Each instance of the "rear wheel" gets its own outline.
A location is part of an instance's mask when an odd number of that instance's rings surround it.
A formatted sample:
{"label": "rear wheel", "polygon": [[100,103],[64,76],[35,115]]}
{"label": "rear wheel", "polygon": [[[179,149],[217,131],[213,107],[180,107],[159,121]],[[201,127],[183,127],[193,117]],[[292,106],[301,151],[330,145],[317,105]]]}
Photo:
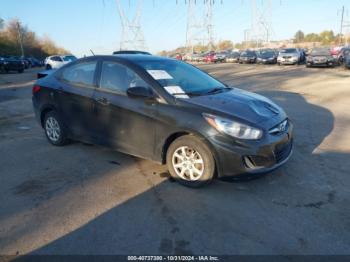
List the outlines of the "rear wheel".
{"label": "rear wheel", "polygon": [[172,177],[185,186],[194,187],[200,187],[211,182],[214,177],[215,169],[215,162],[212,154],[209,148],[202,139],[192,135],[186,135],[175,140],[170,146],[167,152],[166,160],[169,171]]}
{"label": "rear wheel", "polygon": [[63,123],[60,119],[58,115],[55,111],[50,111],[45,115],[44,120],[44,128],[46,136],[50,143],[56,146],[62,146],[66,144],[68,140],[67,137],[65,129]]}
{"label": "rear wheel", "polygon": [[24,71],[24,69],[20,69],[19,68],[18,73],[23,73]]}

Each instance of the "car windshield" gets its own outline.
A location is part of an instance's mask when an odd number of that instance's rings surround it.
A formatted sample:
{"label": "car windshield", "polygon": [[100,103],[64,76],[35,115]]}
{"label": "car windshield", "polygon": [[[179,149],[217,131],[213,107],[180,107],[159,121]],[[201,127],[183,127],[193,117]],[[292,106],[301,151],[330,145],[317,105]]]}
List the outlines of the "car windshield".
{"label": "car windshield", "polygon": [[311,53],[311,55],[331,55],[330,50],[328,49],[313,49]]}
{"label": "car windshield", "polygon": [[253,56],[254,54],[254,52],[250,51],[245,51],[241,53],[241,56]]}
{"label": "car windshield", "polygon": [[68,61],[71,62],[76,60],[78,59],[74,56],[64,56],[63,59],[64,61]]}
{"label": "car windshield", "polygon": [[228,88],[222,83],[195,67],[186,63],[176,60],[146,60],[144,61],[137,61],[136,63],[143,68],[163,87],[167,90],[169,90],[169,87],[177,92],[170,92],[171,94],[180,93],[184,93],[190,95],[200,95],[207,94],[213,92],[219,92]]}
{"label": "car windshield", "polygon": [[267,56],[273,56],[275,53],[273,51],[269,51],[263,50],[264,51],[260,51],[260,55]]}
{"label": "car windshield", "polygon": [[297,50],[293,48],[288,48],[290,49],[284,49],[279,52],[281,53],[296,53],[297,51]]}

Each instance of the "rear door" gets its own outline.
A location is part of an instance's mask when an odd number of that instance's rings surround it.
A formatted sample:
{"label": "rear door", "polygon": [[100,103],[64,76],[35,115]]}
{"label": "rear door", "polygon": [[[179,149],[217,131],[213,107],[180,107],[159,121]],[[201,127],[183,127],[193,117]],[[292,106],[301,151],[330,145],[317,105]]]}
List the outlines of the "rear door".
{"label": "rear door", "polygon": [[101,64],[101,69],[99,85],[94,94],[94,127],[99,137],[100,143],[111,146],[116,149],[123,152],[152,159],[153,155],[155,134],[155,117],[157,113],[157,102],[139,98],[131,98],[127,96],[127,88],[135,86],[150,87],[137,73],[125,65],[114,61],[103,61]]}
{"label": "rear door", "polygon": [[95,124],[91,121],[91,116],[93,105],[92,97],[94,92],[94,88],[96,88],[96,75],[97,61],[82,61],[82,62],[74,64],[64,69],[59,76],[59,85],[58,89],[59,95],[59,102],[62,116],[64,117],[64,121],[68,126],[74,137],[84,141],[90,141],[94,142],[96,136],[93,132],[92,126]]}

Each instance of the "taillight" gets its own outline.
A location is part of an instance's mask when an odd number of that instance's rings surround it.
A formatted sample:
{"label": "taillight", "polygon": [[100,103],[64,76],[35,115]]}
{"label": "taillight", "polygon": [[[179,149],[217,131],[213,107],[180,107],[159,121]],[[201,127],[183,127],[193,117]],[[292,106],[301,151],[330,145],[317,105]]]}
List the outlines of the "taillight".
{"label": "taillight", "polygon": [[38,85],[34,85],[32,89],[32,93],[33,95],[38,92],[40,91],[41,87]]}

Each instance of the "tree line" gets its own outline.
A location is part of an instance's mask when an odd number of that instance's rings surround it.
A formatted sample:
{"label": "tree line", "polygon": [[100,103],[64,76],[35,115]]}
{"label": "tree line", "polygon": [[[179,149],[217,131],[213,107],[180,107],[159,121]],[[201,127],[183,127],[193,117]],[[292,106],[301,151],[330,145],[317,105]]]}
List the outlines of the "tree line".
{"label": "tree line", "polygon": [[[319,33],[312,33],[306,34],[302,31],[298,30],[295,34],[292,40],[295,44],[301,44],[311,42],[315,43],[316,42],[322,45],[340,45],[345,42],[350,42],[350,37],[345,38],[344,35],[340,36],[340,34],[335,35],[332,30],[325,30]],[[261,47],[262,45],[261,43],[257,43],[252,41],[250,42],[233,43],[232,41],[228,40],[222,40],[215,44],[210,45],[202,45],[198,44],[193,47],[193,51],[197,53],[205,52],[211,50],[224,50],[237,49],[252,48]],[[182,46],[170,51],[164,50],[158,53],[163,56],[172,55],[178,53],[185,53],[189,52],[188,48]]]}
{"label": "tree line", "polygon": [[335,33],[331,30],[327,30],[323,31],[318,34],[317,33],[313,33],[305,34],[303,31],[299,30],[295,33],[294,38],[294,43],[316,42],[320,42],[323,45],[339,44],[339,45],[344,42],[345,38],[344,36],[339,34],[333,34]]}
{"label": "tree line", "polygon": [[7,55],[22,56],[22,49],[25,56],[28,57],[34,57],[38,59],[43,59],[48,56],[58,54],[67,54],[70,52],[58,46],[47,36],[42,37],[38,37],[35,32],[31,31],[28,26],[24,25],[17,19],[13,19],[6,21],[0,18],[0,55]]}

